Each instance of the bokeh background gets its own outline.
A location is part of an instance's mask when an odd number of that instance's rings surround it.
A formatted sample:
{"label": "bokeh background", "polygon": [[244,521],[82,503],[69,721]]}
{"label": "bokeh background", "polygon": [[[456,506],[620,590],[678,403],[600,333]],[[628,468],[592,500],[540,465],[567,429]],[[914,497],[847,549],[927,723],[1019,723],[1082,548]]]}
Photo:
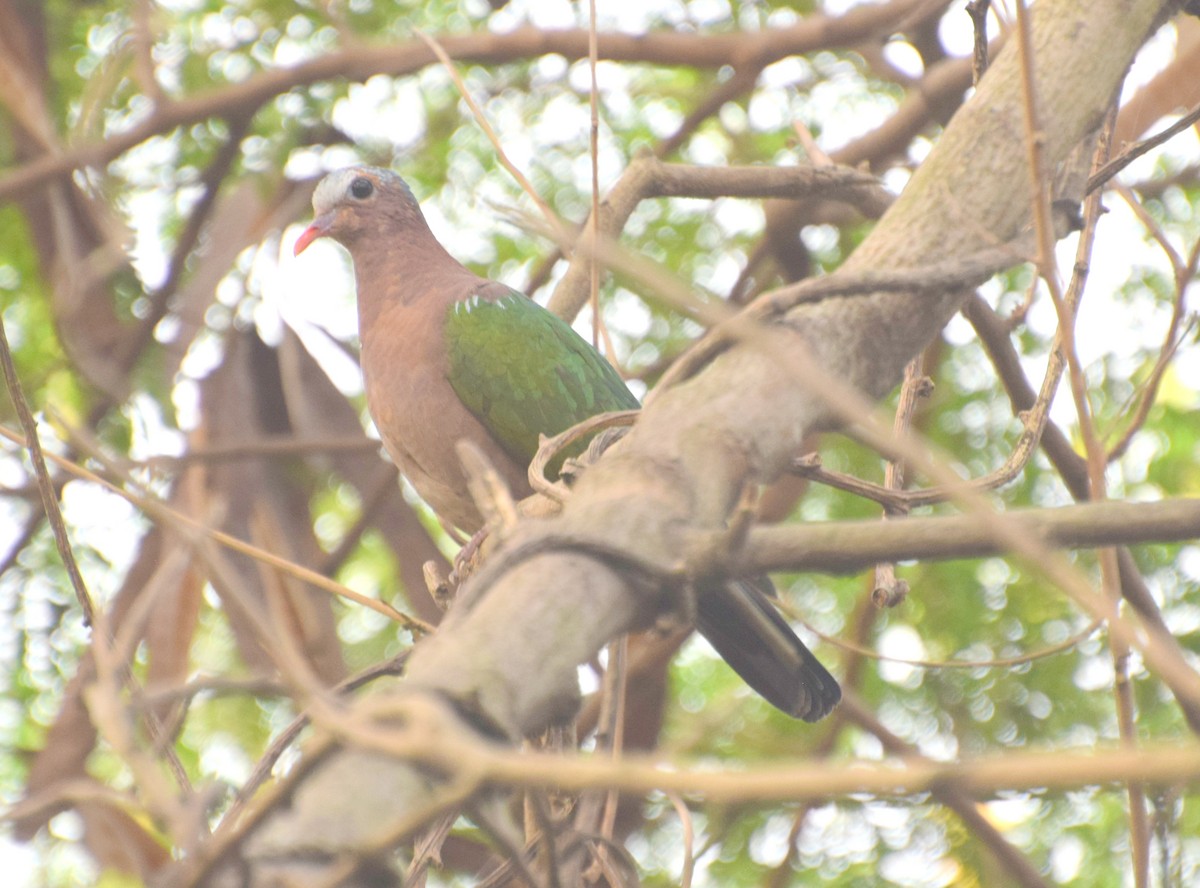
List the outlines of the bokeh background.
{"label": "bokeh background", "polygon": [[[41,502],[11,400],[0,402],[0,798],[11,807],[0,841],[0,869],[22,885],[142,885],[181,849],[164,809],[216,822],[297,709],[253,617],[262,610],[330,685],[402,651],[413,639],[388,619],[210,537],[215,529],[432,622],[440,615],[422,579],[426,561],[445,568],[457,547],[379,454],[358,379],[353,281],[345,254],[323,241],[295,260],[290,251],[321,173],[355,161],[392,166],[409,180],[437,235],[460,260],[545,302],[566,266],[554,246],[514,221],[533,207],[416,29],[442,42],[511,159],[564,220],[582,224],[591,206],[588,7],[559,0],[385,1],[0,0],[0,308],[20,387],[35,413],[79,569],[130,673],[111,695],[120,712],[99,706],[88,690],[122,670],[99,662]],[[1118,740],[1114,660],[1105,636],[1062,593],[1009,559],[901,565],[910,595],[885,611],[870,603],[874,577],[776,576],[786,609],[872,718],[835,717],[815,727],[788,720],[746,689],[701,640],[635,639],[626,746],[678,760],[724,763],[998,755],[1015,748],[1089,749]],[[864,168],[897,194],[971,90],[973,27],[964,2],[599,1],[599,182],[606,192],[640,152],[692,165],[836,163]],[[1127,795],[1116,787],[1020,793],[955,806],[930,796],[723,807],[690,802],[696,885],[1018,885],[1002,857],[1012,851],[1051,885],[1133,885]],[[1094,424],[1108,452],[1109,496],[1134,501],[1196,495],[1200,487],[1200,354],[1191,308],[1200,232],[1200,140],[1194,126],[1137,159],[1108,184],[1075,335]],[[703,300],[747,301],[767,289],[835,269],[874,222],[848,202],[671,198],[641,202],[624,228],[621,244],[667,269]],[[1008,461],[1022,426],[1009,392],[1018,376],[1040,386],[1057,326],[1055,311],[1027,265],[989,281],[921,360],[935,387],[913,420],[966,477],[985,477]],[[631,280],[605,275],[597,304],[571,319],[585,336],[602,326],[601,343],[638,393],[646,391],[702,329]],[[1114,153],[1169,124],[1200,101],[1200,19],[1180,15],[1154,35],[1131,72],[1114,125]],[[1053,402],[1048,444],[993,499],[1002,508],[1062,505],[1082,496],[1079,419],[1066,388]],[[1192,661],[1200,643],[1200,546],[1139,545],[1129,563]],[[1155,788],[1146,799],[1153,885],[1190,885],[1200,880],[1200,813],[1194,790]],[[668,798],[625,799],[615,830],[646,885],[678,885],[684,870],[684,823]],[[879,506],[825,484],[790,478],[763,492],[762,521],[828,521],[879,516]],[[1179,707],[1134,657],[1129,663],[1138,739],[1163,742],[1191,734]],[[431,884],[473,884],[494,851],[465,820],[451,835]],[[826,468],[881,482],[881,458],[846,437],[813,439]],[[994,53],[1012,32],[1013,4],[995,3],[987,22]],[[1072,269],[1078,237],[1060,242],[1060,267]],[[1077,567],[1097,579],[1095,554],[1077,554]],[[585,691],[598,687],[597,666],[580,670]]]}

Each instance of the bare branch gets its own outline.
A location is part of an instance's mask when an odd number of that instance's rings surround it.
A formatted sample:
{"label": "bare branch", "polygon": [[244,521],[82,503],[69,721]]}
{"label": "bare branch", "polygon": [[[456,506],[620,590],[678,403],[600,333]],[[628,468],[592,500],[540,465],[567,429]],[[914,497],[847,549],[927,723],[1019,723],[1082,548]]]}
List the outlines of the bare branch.
{"label": "bare branch", "polygon": [[[975,515],[943,517],[909,518],[902,522],[845,522],[758,527],[751,530],[732,567],[733,576],[773,570],[800,570],[850,574],[880,561],[957,559],[986,557],[1006,553],[1008,547],[995,536],[995,530]],[[1181,499],[1150,503],[1103,502],[1082,504],[1047,510],[1017,510],[1006,513],[1006,518],[1019,524],[1023,532],[1055,548],[1086,548],[1154,542],[1186,541],[1195,538],[1200,527],[1200,499]],[[706,538],[699,548],[712,544]]]}

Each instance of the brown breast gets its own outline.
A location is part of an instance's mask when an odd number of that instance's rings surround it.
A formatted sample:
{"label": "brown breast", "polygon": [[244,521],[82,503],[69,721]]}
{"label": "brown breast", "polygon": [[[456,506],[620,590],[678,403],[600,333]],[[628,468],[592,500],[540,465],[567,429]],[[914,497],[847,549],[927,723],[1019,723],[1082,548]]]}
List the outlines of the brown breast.
{"label": "brown breast", "polygon": [[441,331],[447,304],[428,299],[416,299],[404,302],[393,301],[382,307],[363,338],[361,362],[369,409],[388,452],[415,489],[444,521],[472,533],[482,526],[482,519],[470,496],[454,444],[467,438],[485,454],[518,499],[530,493],[525,466],[518,466],[496,442],[482,424],[462,405],[447,378],[445,346]]}

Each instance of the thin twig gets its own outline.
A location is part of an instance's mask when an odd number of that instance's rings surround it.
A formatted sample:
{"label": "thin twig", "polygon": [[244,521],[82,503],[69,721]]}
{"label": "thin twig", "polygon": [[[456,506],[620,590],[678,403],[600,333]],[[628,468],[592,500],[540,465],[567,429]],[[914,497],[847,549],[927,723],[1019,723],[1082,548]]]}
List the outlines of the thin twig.
{"label": "thin twig", "polygon": [[784,600],[775,604],[788,615],[789,619],[802,625],[815,636],[835,647],[873,661],[891,663],[925,669],[968,669],[1012,668],[1051,657],[1076,647],[1083,641],[1092,636],[1103,623],[1099,620],[1093,620],[1062,641],[1013,656],[982,659],[967,659],[955,658],[939,659],[907,658],[884,654],[872,648],[823,632],[806,619],[801,611]]}
{"label": "thin twig", "polygon": [[694,874],[695,862],[695,838],[693,820],[690,811],[679,794],[667,791],[666,796],[671,803],[679,817],[682,830],[683,860],[679,884],[679,888],[690,888]]}
{"label": "thin twig", "polygon": [[493,146],[501,163],[535,204],[550,225],[555,226],[561,225],[559,217],[541,197],[532,184],[508,157],[499,138],[484,113],[475,100],[450,56],[438,40],[419,29],[414,28],[413,32],[426,44],[446,70],[481,129]]}
{"label": "thin twig", "polygon": [[1200,120],[1200,105],[1197,105],[1179,120],[1161,132],[1135,143],[1091,175],[1088,180],[1087,187],[1088,192],[1094,191],[1139,157],[1194,125]]}
{"label": "thin twig", "polygon": [[[1107,448],[1106,461],[1110,463],[1123,455],[1136,434],[1143,426],[1155,401],[1162,380],[1176,352],[1197,324],[1197,317],[1191,317],[1184,328],[1180,330],[1186,316],[1186,295],[1189,286],[1195,276],[1200,257],[1200,239],[1194,242],[1186,261],[1180,259],[1165,237],[1158,240],[1173,267],[1176,291],[1172,312],[1158,357],[1149,377],[1141,387],[1137,395],[1137,405],[1132,411],[1125,407],[1117,413],[1122,416],[1131,416],[1125,430],[1114,444]],[[1134,203],[1132,194],[1122,189],[1123,196]]]}
{"label": "thin twig", "polygon": [[[433,627],[419,619],[403,613],[383,602],[362,595],[332,579],[195,520],[154,497],[131,492],[72,461],[49,453],[49,460],[79,478],[99,485],[129,502],[158,522],[204,534],[223,546],[288,574],[334,596],[347,598],[384,615],[408,629],[425,634],[433,631]],[[0,425],[0,436],[19,444],[23,443],[21,436]]]}
{"label": "thin twig", "polygon": [[48,471],[35,420],[23,392],[16,370],[2,317],[0,315],[0,360],[8,392],[24,434],[20,436],[8,432],[7,437],[27,450],[38,484],[42,505],[51,527],[56,546],[84,618],[84,624],[93,630],[94,643],[108,645],[109,633],[102,618],[97,612],[75,559],[68,532],[60,509],[55,485]]}
{"label": "thin twig", "polygon": [[[303,730],[311,723],[307,713],[301,713],[292,720],[275,738],[260,758],[246,780],[240,787],[224,819],[229,822],[234,822],[240,817],[241,811],[271,774],[278,760],[295,741]],[[410,652],[406,650],[396,656],[380,663],[376,663],[341,681],[332,689],[334,694],[348,694],[382,677],[401,675]]]}
{"label": "thin twig", "polygon": [[[1098,502],[1107,498],[1104,448],[1097,435],[1083,371],[1077,352],[1074,329],[1075,314],[1059,289],[1054,254],[1054,237],[1050,213],[1050,191],[1044,168],[1043,151],[1044,134],[1040,130],[1031,25],[1025,0],[1017,0],[1016,9],[1024,100],[1023,105],[1033,198],[1034,225],[1038,242],[1038,268],[1053,301],[1062,338],[1062,351],[1067,362],[1069,380],[1088,466],[1090,499]],[[1123,632],[1110,632],[1108,640],[1114,664],[1114,690],[1120,735],[1125,745],[1136,745],[1132,694],[1128,671],[1130,640]],[[1128,813],[1135,888],[1146,888],[1149,877],[1149,830],[1143,789],[1131,781],[1127,787],[1129,802]],[[1116,555],[1114,549],[1106,548],[1097,553],[1101,571],[1101,590],[1114,620],[1118,617],[1121,599]],[[1098,161],[1107,155],[1116,117],[1112,109],[1095,151]]]}
{"label": "thin twig", "polygon": [[[894,421],[894,429],[897,436],[908,433],[919,400],[928,396],[932,388],[932,381],[922,374],[922,356],[918,355],[906,365]],[[875,566],[875,580],[872,591],[872,598],[878,607],[892,607],[902,602],[909,591],[908,582],[897,577],[895,562],[883,562]],[[905,485],[904,464],[898,457],[886,461],[884,487],[888,491],[900,491]],[[908,510],[884,511],[883,521],[892,517],[903,517]]]}
{"label": "thin twig", "polygon": [[380,442],[361,435],[305,438],[290,436],[267,437],[239,443],[194,447],[179,455],[163,454],[151,456],[143,460],[113,459],[125,472],[143,468],[158,470],[182,467],[195,462],[216,463],[255,459],[264,456],[280,456],[333,453],[370,453],[380,451]]}

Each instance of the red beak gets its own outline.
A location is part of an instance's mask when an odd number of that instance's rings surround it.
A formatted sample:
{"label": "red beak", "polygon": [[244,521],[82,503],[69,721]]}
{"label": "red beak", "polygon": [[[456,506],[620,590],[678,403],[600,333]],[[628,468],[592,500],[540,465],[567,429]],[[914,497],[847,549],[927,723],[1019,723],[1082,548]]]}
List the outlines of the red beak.
{"label": "red beak", "polygon": [[299,256],[314,240],[328,234],[333,220],[331,214],[323,214],[315,219],[302,233],[296,242],[294,248],[294,255]]}

